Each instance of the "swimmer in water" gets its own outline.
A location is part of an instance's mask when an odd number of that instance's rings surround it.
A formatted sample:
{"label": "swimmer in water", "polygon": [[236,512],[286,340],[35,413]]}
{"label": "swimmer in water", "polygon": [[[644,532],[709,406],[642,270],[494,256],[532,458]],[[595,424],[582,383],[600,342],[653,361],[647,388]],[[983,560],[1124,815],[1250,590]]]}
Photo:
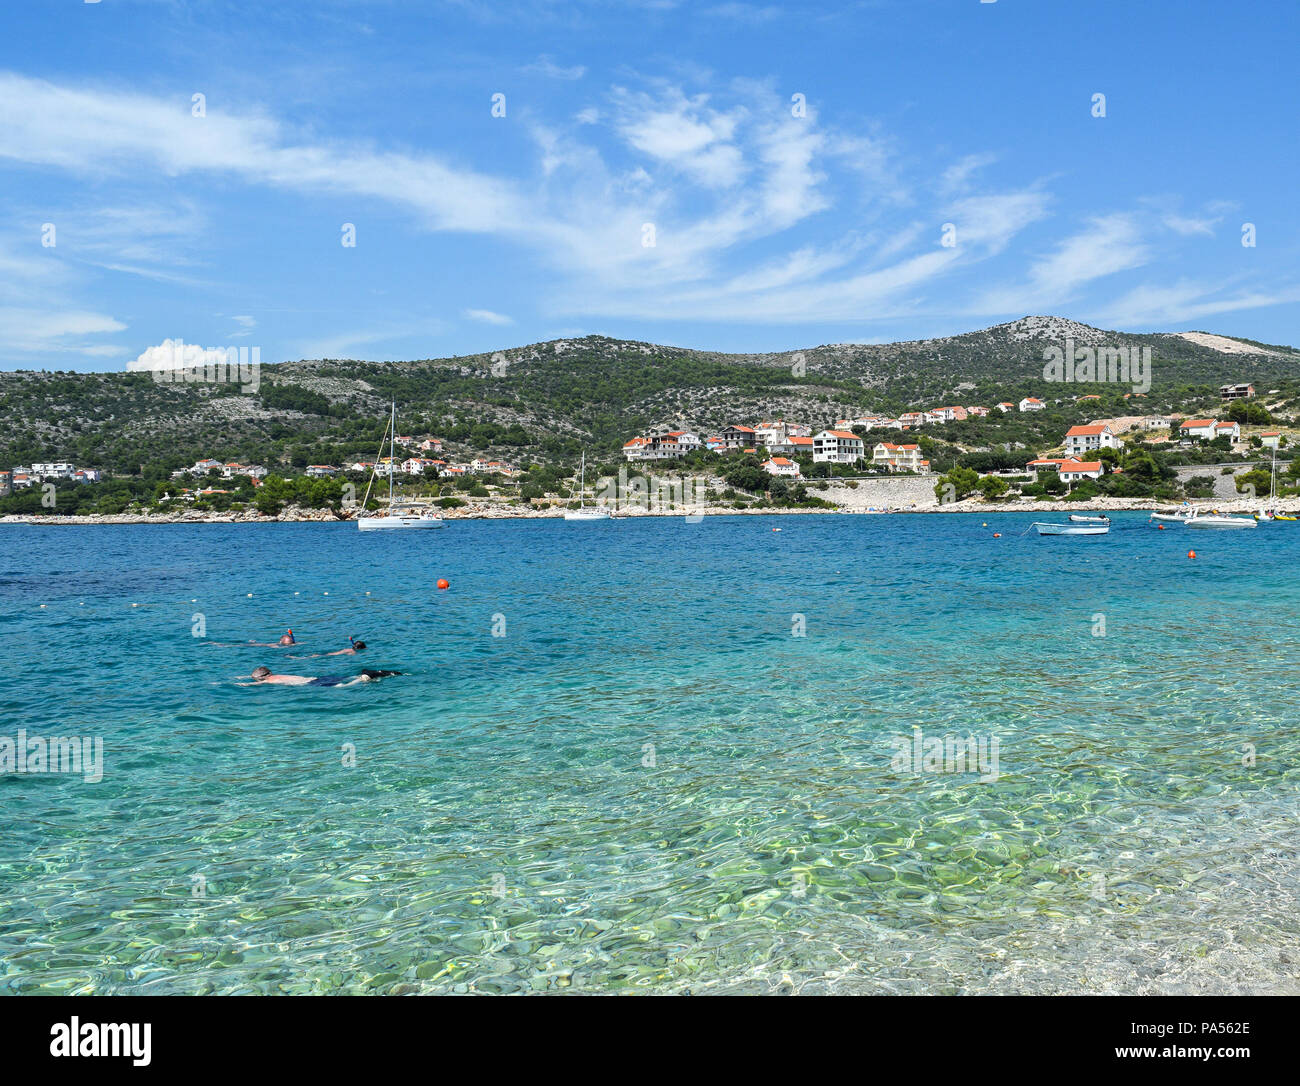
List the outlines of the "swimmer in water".
{"label": "swimmer in water", "polygon": [[309,659],[313,658],[346,655],[354,655],[366,649],[366,643],[349,636],[350,646],[346,648],[332,652],[325,653],[309,654],[305,656],[295,656],[289,658],[296,659]]}
{"label": "swimmer in water", "polygon": [[216,647],[294,647],[297,643],[294,637],[291,627],[279,639],[276,643],[245,642],[235,643],[226,643],[208,642],[209,646]]}
{"label": "swimmer in water", "polygon": [[268,667],[261,666],[254,669],[250,677],[254,682],[239,684],[245,686],[264,684],[294,686],[339,687],[374,681],[383,678],[402,674],[397,671],[364,669],[355,677],[341,677],[333,676],[315,677],[273,673]]}

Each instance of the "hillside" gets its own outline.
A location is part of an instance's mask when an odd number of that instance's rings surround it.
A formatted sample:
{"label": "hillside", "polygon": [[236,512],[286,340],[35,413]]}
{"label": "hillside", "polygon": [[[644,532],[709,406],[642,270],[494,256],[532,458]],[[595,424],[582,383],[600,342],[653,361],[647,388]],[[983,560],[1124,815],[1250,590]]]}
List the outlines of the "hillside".
{"label": "hillside", "polygon": [[[1029,395],[1072,401],[1078,393],[1103,389],[1044,382],[1042,350],[1071,336],[1078,345],[1151,347],[1154,361],[1150,407],[1215,406],[1218,384],[1245,380],[1294,395],[1300,360],[1297,350],[1203,333],[1135,335],[1106,331],[1052,316],[1028,318],[952,337],[877,345],[837,344],[748,356],[594,337],[533,344],[492,354],[386,363],[346,360],[309,360],[262,366],[258,392],[244,395],[237,386],[156,383],[148,373],[86,374],[19,371],[0,374],[0,466],[65,459],[119,473],[181,466],[203,456],[259,462],[273,468],[375,455],[390,400],[397,400],[403,432],[444,437],[451,455],[488,453],[514,459],[571,461],[583,447],[609,458],[629,436],[654,426],[671,425],[711,431],[732,422],[770,416],[801,419],[817,426],[866,410],[898,411],[950,402],[987,403]],[[1115,397],[1127,389],[1104,385]]]}

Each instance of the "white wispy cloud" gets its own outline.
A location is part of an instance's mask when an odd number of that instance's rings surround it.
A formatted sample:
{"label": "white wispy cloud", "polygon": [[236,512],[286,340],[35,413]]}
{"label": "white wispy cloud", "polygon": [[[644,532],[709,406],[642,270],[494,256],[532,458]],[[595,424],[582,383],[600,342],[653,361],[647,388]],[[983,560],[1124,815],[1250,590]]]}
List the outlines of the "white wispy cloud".
{"label": "white wispy cloud", "polygon": [[463,315],[468,319],[484,323],[501,326],[511,325],[515,323],[512,317],[485,309],[466,309]]}
{"label": "white wispy cloud", "polygon": [[568,81],[575,81],[581,79],[587,71],[586,67],[582,65],[575,65],[567,67],[557,64],[552,56],[543,53],[533,64],[525,66],[522,70],[527,73],[540,75],[550,78]]}
{"label": "white wispy cloud", "polygon": [[1141,231],[1136,216],[1122,212],[1092,218],[1085,228],[1061,240],[1053,252],[1033,262],[1026,281],[995,288],[979,295],[972,312],[986,314],[1046,311],[1075,301],[1081,288],[1099,279],[1146,265],[1151,255],[1151,249]]}
{"label": "white wispy cloud", "polygon": [[1145,327],[1168,328],[1220,314],[1300,302],[1300,285],[1282,286],[1266,290],[1243,289],[1239,286],[1222,282],[1211,283],[1182,279],[1170,285],[1145,284],[1132,289],[1100,311],[1097,318],[1116,328],[1138,328]]}
{"label": "white wispy cloud", "polygon": [[91,311],[65,308],[58,305],[36,307],[0,306],[0,342],[8,351],[23,355],[37,356],[56,352],[96,358],[121,356],[120,348],[97,341],[105,334],[123,332],[127,326],[111,316]]}

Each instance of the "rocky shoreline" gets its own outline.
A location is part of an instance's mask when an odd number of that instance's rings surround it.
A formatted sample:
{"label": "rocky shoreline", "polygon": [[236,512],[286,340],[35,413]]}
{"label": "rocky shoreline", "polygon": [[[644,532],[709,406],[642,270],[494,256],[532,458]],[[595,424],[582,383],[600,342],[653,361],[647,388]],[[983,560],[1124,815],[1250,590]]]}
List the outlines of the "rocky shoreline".
{"label": "rocky shoreline", "polygon": [[[208,513],[191,510],[178,513],[154,514],[124,513],[120,514],[23,516],[11,515],[0,517],[0,525],[83,525],[349,523],[351,518],[337,516],[330,510],[290,508],[272,517],[249,511],[234,513]],[[1174,503],[1143,499],[1104,498],[1080,502],[1026,500],[1013,502],[986,502],[979,498],[968,498],[958,502],[919,504],[887,510],[891,513],[1027,513],[1050,516],[1076,512],[1145,512],[1174,508]],[[564,508],[525,509],[486,504],[444,511],[443,518],[448,521],[488,519],[561,519]],[[695,515],[717,516],[792,515],[869,515],[866,509],[773,508],[747,509],[711,506],[695,511]],[[1242,514],[1256,512],[1264,502],[1245,499],[1225,501],[1212,499],[1192,503],[1202,508]],[[664,512],[632,508],[617,511],[616,517],[683,517],[681,510]],[[1300,514],[1300,498],[1286,498],[1273,503],[1280,512]]]}

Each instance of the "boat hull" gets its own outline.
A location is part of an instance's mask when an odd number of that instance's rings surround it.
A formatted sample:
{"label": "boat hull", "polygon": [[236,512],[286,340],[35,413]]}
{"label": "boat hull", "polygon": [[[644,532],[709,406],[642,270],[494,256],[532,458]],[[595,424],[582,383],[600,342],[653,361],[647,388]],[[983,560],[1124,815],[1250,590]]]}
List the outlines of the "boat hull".
{"label": "boat hull", "polygon": [[422,517],[390,516],[388,517],[366,517],[358,519],[357,524],[358,529],[362,531],[395,530],[419,530],[440,529],[444,527],[444,523],[441,518],[431,517]]}
{"label": "boat hull", "polygon": [[1073,524],[1056,524],[1036,522],[1032,525],[1040,536],[1087,536],[1104,535],[1109,532],[1109,525]]}
{"label": "boat hull", "polygon": [[607,521],[612,519],[609,511],[593,511],[588,510],[584,511],[564,512],[563,519],[567,521]]}
{"label": "boat hull", "polygon": [[1254,528],[1258,526],[1256,521],[1237,518],[1210,518],[1193,518],[1186,521],[1184,525],[1188,528],[1211,530],[1233,530]]}

